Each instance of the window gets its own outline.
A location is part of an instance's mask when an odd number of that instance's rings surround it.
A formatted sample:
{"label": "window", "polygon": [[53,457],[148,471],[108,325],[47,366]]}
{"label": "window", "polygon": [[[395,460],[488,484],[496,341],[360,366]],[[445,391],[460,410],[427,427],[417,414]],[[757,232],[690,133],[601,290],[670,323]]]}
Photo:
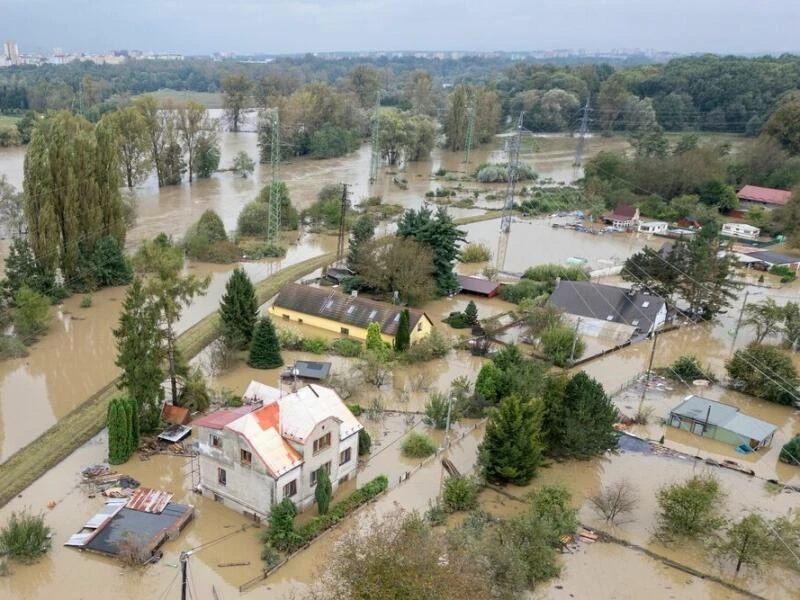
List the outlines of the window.
{"label": "window", "polygon": [[372,310],[369,315],[368,319],[371,321],[377,316],[378,312],[377,310]]}
{"label": "window", "polygon": [[341,452],[340,454],[339,461],[339,465],[343,465],[349,462],[350,462],[351,458],[352,449],[348,447],[348,448]]}
{"label": "window", "polygon": [[350,315],[354,313],[356,309],[356,305],[352,305],[347,309],[346,314]]}
{"label": "window", "polygon": [[329,475],[330,471],[330,467],[331,463],[327,462],[322,466],[318,469],[312,472],[310,476],[310,485],[315,486],[317,482],[320,472],[324,469]]}
{"label": "window", "polygon": [[649,301],[645,301],[642,303],[642,307],[645,308],[649,307]]}
{"label": "window", "polygon": [[223,486],[227,485],[226,484],[226,470],[221,468],[218,468],[218,483]]}
{"label": "window", "polygon": [[317,439],[313,442],[313,454],[317,454],[331,446],[331,436],[330,432]]}
{"label": "window", "polygon": [[422,330],[422,323],[420,322],[417,327],[417,331],[421,332]]}
{"label": "window", "polygon": [[240,449],[240,461],[242,465],[251,465],[252,461],[252,453],[249,451],[244,449]]}
{"label": "window", "polygon": [[297,480],[295,479],[284,485],[283,490],[283,498],[291,498],[297,494]]}
{"label": "window", "polygon": [[334,299],[332,298],[328,300],[324,303],[323,310],[329,310],[333,307],[334,301]]}
{"label": "window", "polygon": [[222,438],[219,436],[213,434],[210,436],[211,440],[211,445],[213,448],[222,449]]}
{"label": "window", "polygon": [[342,327],[340,330],[340,333],[344,335],[349,335],[349,328]]}
{"label": "window", "polygon": [[640,321],[638,319],[634,319],[631,323],[632,326],[637,327],[639,325]]}
{"label": "window", "polygon": [[614,316],[612,315],[608,315],[606,318],[607,321],[612,321],[614,320]]}
{"label": "window", "polygon": [[395,322],[399,322],[400,317],[400,313],[397,313],[394,318],[393,321]]}

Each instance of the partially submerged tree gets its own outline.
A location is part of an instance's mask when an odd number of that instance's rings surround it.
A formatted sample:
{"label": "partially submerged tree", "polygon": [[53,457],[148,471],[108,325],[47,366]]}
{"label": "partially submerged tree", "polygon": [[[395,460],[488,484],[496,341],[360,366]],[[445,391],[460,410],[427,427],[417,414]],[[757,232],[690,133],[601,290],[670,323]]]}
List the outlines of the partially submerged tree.
{"label": "partially submerged tree", "polygon": [[280,354],[280,345],[272,321],[269,317],[265,316],[260,318],[256,324],[250,347],[250,355],[247,363],[254,368],[265,369],[271,369],[279,367],[284,364],[283,360]]}
{"label": "partially submerged tree", "polygon": [[387,295],[397,292],[401,299],[411,304],[418,304],[424,302],[436,293],[433,256],[429,248],[411,239],[403,239],[391,236],[373,239],[360,244],[356,270],[365,287]]}
{"label": "partially submerged tree", "polygon": [[719,561],[736,561],[735,571],[737,575],[743,566],[748,566],[757,570],[763,565],[771,562],[774,557],[785,550],[773,534],[774,528],[762,517],[758,513],[751,512],[728,526],[722,539],[712,544],[712,552]]}
{"label": "partially submerged tree", "polygon": [[15,332],[18,336],[30,342],[36,339],[47,330],[51,318],[50,311],[50,299],[24,285],[17,290],[14,296],[14,302],[15,308],[13,312]]}
{"label": "partially submerged tree", "polygon": [[258,316],[258,303],[253,285],[246,272],[241,268],[237,268],[232,273],[226,285],[225,291],[220,302],[220,319],[225,342],[232,347],[243,349],[248,347],[251,341]]}
{"label": "partially submerged tree", "polygon": [[255,161],[244,151],[239,151],[233,160],[232,169],[237,176],[245,179],[255,171]]}
{"label": "partially submerged tree", "polygon": [[638,504],[639,499],[634,487],[627,479],[621,479],[603,488],[595,494],[589,498],[592,508],[610,524],[615,525],[625,522]]}
{"label": "partially submerged tree", "polygon": [[534,477],[542,459],[542,448],[540,440],[540,432],[541,412],[538,406],[529,401],[522,400],[517,396],[512,395],[501,400],[499,405],[489,416],[483,441],[479,447],[478,458],[482,473],[487,481],[498,483],[512,483],[516,485],[526,485]]}
{"label": "partially submerged tree", "polygon": [[762,344],[752,343],[743,349],[737,350],[732,358],[726,364],[726,370],[733,383],[745,393],[779,404],[790,405],[799,399],[797,388],[800,383],[796,370],[789,356],[776,347]]}
{"label": "partially submerged tree", "polygon": [[697,475],[682,483],[677,483],[663,487],[657,491],[657,499],[659,507],[657,534],[668,538],[677,537],[694,538],[708,534],[720,528],[726,522],[722,515],[725,495],[717,479],[708,475]]}
{"label": "partially submerged tree", "polygon": [[36,563],[51,547],[52,534],[51,530],[45,523],[43,515],[33,515],[24,510],[20,512],[12,512],[5,525],[0,530],[0,556],[7,557],[25,563]]}
{"label": "partially submerged tree", "polygon": [[236,72],[225,74],[222,80],[223,96],[223,107],[225,110],[226,118],[232,131],[238,132],[240,127],[244,111],[247,109],[253,86],[252,82],[245,72]]}
{"label": "partially submerged tree", "polygon": [[743,325],[751,327],[755,330],[755,343],[761,344],[765,338],[777,334],[781,329],[780,325],[784,317],[784,313],[783,308],[776,303],[772,298],[768,298],[762,303],[748,303],[745,308],[745,318]]}

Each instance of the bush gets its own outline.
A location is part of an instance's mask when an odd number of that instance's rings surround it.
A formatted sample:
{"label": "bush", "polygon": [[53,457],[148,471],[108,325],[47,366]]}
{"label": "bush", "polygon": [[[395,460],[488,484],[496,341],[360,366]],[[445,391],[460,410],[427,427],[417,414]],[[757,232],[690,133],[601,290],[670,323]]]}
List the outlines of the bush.
{"label": "bush", "polygon": [[696,476],[681,484],[675,484],[661,488],[656,494],[660,510],[658,517],[659,533],[668,536],[695,537],[710,534],[724,524],[724,519],[721,515],[725,495],[717,480],[711,476]]}
{"label": "bush", "polygon": [[469,243],[460,251],[460,261],[463,263],[467,263],[486,262],[491,260],[492,255],[491,251],[487,245],[480,243]]}
{"label": "bush", "polygon": [[90,308],[92,305],[92,294],[91,293],[84,295],[84,296],[81,300],[80,304],[80,308]]}
{"label": "bush", "polygon": [[[425,405],[425,417],[422,419],[425,423],[437,429],[446,429],[449,399],[444,393],[438,391],[434,391]],[[451,422],[455,421],[458,417],[450,406],[450,416]]]}
{"label": "bush", "polygon": [[577,359],[582,355],[585,350],[585,344],[573,327],[563,326],[551,326],[542,333],[540,340],[542,351],[546,358],[551,361],[557,366],[564,367],[568,366],[572,360]]}
{"label": "bush", "polygon": [[276,332],[281,349],[299,351],[303,349],[303,345],[305,340],[302,335],[297,329],[291,328],[280,328],[276,327]]}
{"label": "bush", "polygon": [[437,451],[437,446],[429,436],[417,432],[411,431],[401,445],[401,450],[404,455],[413,458],[424,458],[432,455]]}
{"label": "bush", "polygon": [[185,385],[180,397],[180,406],[188,409],[192,412],[201,412],[206,410],[210,404],[210,394],[204,378],[203,371],[198,367],[194,367],[185,381]]}
{"label": "bush", "polygon": [[781,265],[775,265],[770,268],[768,272],[771,274],[781,277],[781,282],[786,283],[792,281],[796,278],[797,274],[794,270],[788,267]]}
{"label": "bush", "polygon": [[340,223],[341,215],[342,186],[338,184],[325,184],[319,192],[315,203],[304,213],[314,224],[332,229],[338,229]]}
{"label": "bush", "polygon": [[246,252],[246,258],[250,260],[259,260],[265,258],[281,258],[285,257],[287,252],[286,248],[272,243],[266,243],[266,244],[253,248],[249,248]]}
{"label": "bush", "polygon": [[122,565],[130,567],[140,567],[149,557],[146,545],[138,536],[127,530],[123,535],[121,540],[117,544],[117,558]]}
{"label": "bush", "polygon": [[[495,183],[508,181],[508,163],[496,164],[484,164],[478,166],[474,173],[476,180],[482,183]],[[520,163],[517,170],[516,181],[536,180],[538,177],[530,166],[524,163]]]}
{"label": "bush", "polygon": [[467,316],[463,312],[459,312],[451,312],[449,316],[442,321],[456,329],[461,329],[470,328],[472,325],[468,321]]}
{"label": "bush", "polygon": [[269,216],[269,208],[268,203],[255,200],[245,205],[239,215],[237,222],[237,230],[240,235],[262,237],[266,237],[267,231],[267,224]]}
{"label": "bush", "polygon": [[571,266],[565,266],[551,263],[534,266],[527,268],[521,278],[536,281],[545,281],[554,283],[559,278],[563,280],[574,281],[585,281],[590,279],[587,270],[581,267]]}
{"label": "bush", "polygon": [[50,320],[50,299],[46,296],[35,291],[24,285],[17,290],[14,299],[14,303],[16,307],[14,311],[14,319],[15,333],[27,341],[32,341],[46,330]]}
{"label": "bush", "polygon": [[331,343],[330,347],[330,351],[340,356],[347,357],[358,357],[362,354],[363,347],[362,343],[358,340],[350,338],[340,338]]}
{"label": "bush", "polygon": [[35,562],[48,551],[51,545],[51,530],[45,524],[43,515],[31,515],[26,511],[18,512],[12,512],[5,526],[0,531],[0,556],[7,557],[27,563]]}
{"label": "bush", "polygon": [[303,351],[315,354],[322,354],[328,351],[329,345],[328,340],[320,336],[315,336],[303,339],[302,346]]}
{"label": "bush", "polygon": [[797,435],[784,445],[781,450],[779,457],[779,460],[788,464],[800,466],[800,435]]}
{"label": "bush", "polygon": [[401,360],[408,363],[414,363],[425,362],[446,356],[452,347],[451,341],[441,332],[437,329],[433,329],[429,336],[411,345],[406,352],[400,355]]}
{"label": "bush", "polygon": [[500,288],[499,295],[501,299],[518,304],[526,299],[534,299],[547,294],[551,293],[553,286],[546,282],[534,281],[526,279],[521,279],[518,284],[505,285]]}
{"label": "bush", "polygon": [[239,259],[241,253],[237,247],[229,241],[220,217],[213,210],[206,210],[197,222],[187,232],[183,242],[184,249],[189,257],[196,260],[224,264],[234,262]]}
{"label": "bush", "polygon": [[353,415],[357,417],[361,415],[363,412],[363,410],[359,404],[355,403],[351,404],[347,404],[348,408]]}
{"label": "bush", "polygon": [[713,381],[717,380],[710,370],[704,370],[698,359],[693,355],[685,355],[680,357],[667,369],[666,376],[674,379],[677,378],[685,381],[689,381],[699,379],[707,379]]}
{"label": "bush", "polygon": [[429,502],[429,507],[425,514],[425,521],[432,526],[436,526],[445,525],[447,518],[447,512],[441,502],[431,503]]}
{"label": "bush", "polygon": [[464,475],[448,476],[444,483],[443,495],[442,495],[444,507],[448,512],[469,511],[477,508],[479,487],[472,477]]}
{"label": "bush", "polygon": [[9,335],[0,335],[0,360],[15,358],[22,358],[28,356],[28,351],[25,345],[18,337]]}
{"label": "bush", "polygon": [[371,438],[369,434],[365,429],[361,429],[358,434],[359,456],[363,456],[368,454],[371,450]]}
{"label": "bush", "polygon": [[[726,363],[726,369],[730,378],[744,393],[779,404],[790,405],[795,401],[795,390],[800,384],[800,380],[790,357],[779,349],[768,345],[752,343],[744,349],[737,350],[731,360]],[[757,370],[752,366],[757,365]]]}

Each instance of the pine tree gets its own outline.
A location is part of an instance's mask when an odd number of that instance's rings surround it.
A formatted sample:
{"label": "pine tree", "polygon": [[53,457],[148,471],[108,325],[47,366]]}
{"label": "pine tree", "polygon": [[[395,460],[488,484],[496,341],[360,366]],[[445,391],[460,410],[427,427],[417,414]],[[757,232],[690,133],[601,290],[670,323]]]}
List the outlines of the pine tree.
{"label": "pine tree", "polygon": [[144,289],[141,279],[136,278],[129,288],[124,301],[118,328],[113,332],[117,341],[118,355],[115,364],[123,370],[119,385],[136,404],[139,424],[142,431],[151,432],[157,427],[160,417],[159,408],[163,399],[163,390],[161,383],[165,376],[161,366],[164,356],[162,349],[163,337],[159,324],[159,311],[150,300]]}
{"label": "pine tree", "polygon": [[504,398],[490,416],[487,423],[484,439],[479,448],[478,459],[484,477],[490,482],[526,485],[532,480],[542,460],[542,448],[539,441],[540,433],[540,416],[538,407],[529,401],[523,401],[517,396],[512,395]]}
{"label": "pine tree", "polygon": [[325,468],[320,468],[318,472],[317,482],[315,490],[315,497],[318,507],[318,513],[321,515],[327,514],[332,496],[332,484],[328,473]]}
{"label": "pine tree", "polygon": [[550,453],[560,456],[569,456],[585,459],[616,447],[618,434],[614,427],[618,417],[618,412],[606,394],[601,384],[582,371],[574,376],[565,386],[552,385],[545,397],[545,413],[543,419],[543,433]]}
{"label": "pine tree", "polygon": [[271,369],[279,367],[284,364],[280,352],[279,342],[272,322],[269,317],[262,317],[256,324],[251,343],[248,364],[252,367],[262,369]]}
{"label": "pine tree", "polygon": [[123,398],[115,398],[110,401],[107,414],[109,457],[110,464],[121,464],[127,461],[130,455],[128,433],[129,431],[126,412]]}
{"label": "pine tree", "polygon": [[356,220],[351,230],[348,247],[347,266],[351,271],[356,271],[359,260],[359,253],[364,243],[371,239],[374,235],[374,227],[370,218],[364,215]]}
{"label": "pine tree", "polygon": [[404,309],[401,313],[396,334],[395,333],[394,347],[396,351],[401,352],[407,350],[410,344],[410,315],[408,309]]}
{"label": "pine tree", "polygon": [[136,401],[129,397],[125,397],[124,402],[126,410],[126,418],[128,430],[129,455],[133,454],[138,449],[140,434],[140,430],[138,408]]}
{"label": "pine tree", "polygon": [[220,302],[220,313],[223,335],[227,343],[236,348],[246,348],[251,342],[258,315],[258,304],[253,285],[245,271],[238,267],[232,274],[227,283],[225,292]]}
{"label": "pine tree", "polygon": [[478,311],[474,301],[470,300],[467,305],[464,311],[465,322],[471,326],[477,325],[478,321]]}

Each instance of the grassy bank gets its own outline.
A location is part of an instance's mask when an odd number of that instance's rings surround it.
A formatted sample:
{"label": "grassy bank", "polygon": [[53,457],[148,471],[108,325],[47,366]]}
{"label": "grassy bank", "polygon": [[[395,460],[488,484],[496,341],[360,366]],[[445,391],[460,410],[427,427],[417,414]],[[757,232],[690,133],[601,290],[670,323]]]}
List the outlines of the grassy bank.
{"label": "grassy bank", "polygon": [[[7,504],[10,500],[104,428],[108,403],[118,392],[115,379],[54,425],[35,440],[11,456],[0,468],[0,506]],[[254,286],[260,304],[277,294],[282,286],[303,277],[335,260],[335,253],[328,253],[285,268]],[[215,311],[179,336],[178,343],[180,350],[187,359],[191,359],[219,335],[219,316]]]}
{"label": "grassy bank", "polygon": [[154,97],[161,103],[170,102],[174,103],[193,102],[200,104],[206,108],[214,109],[223,107],[222,93],[210,92],[182,91],[167,89],[161,89],[154,92],[150,92],[146,94]]}

